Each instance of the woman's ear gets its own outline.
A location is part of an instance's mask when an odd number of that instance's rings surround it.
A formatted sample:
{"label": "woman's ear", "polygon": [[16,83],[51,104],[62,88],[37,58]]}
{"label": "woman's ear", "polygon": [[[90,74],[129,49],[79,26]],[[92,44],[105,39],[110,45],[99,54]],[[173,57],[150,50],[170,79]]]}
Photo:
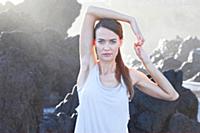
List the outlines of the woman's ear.
{"label": "woman's ear", "polygon": [[123,40],[123,39],[118,40],[120,41],[120,48],[122,46]]}
{"label": "woman's ear", "polygon": [[96,41],[95,43],[95,39],[93,39],[92,45],[95,45]]}

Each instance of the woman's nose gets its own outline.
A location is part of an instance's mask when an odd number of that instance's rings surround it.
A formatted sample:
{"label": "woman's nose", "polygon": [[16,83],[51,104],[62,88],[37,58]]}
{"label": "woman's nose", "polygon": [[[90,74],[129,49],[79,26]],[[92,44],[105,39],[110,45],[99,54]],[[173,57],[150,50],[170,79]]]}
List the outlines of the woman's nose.
{"label": "woman's nose", "polygon": [[104,46],[105,51],[106,50],[109,50],[110,48],[110,44],[108,43],[107,42]]}

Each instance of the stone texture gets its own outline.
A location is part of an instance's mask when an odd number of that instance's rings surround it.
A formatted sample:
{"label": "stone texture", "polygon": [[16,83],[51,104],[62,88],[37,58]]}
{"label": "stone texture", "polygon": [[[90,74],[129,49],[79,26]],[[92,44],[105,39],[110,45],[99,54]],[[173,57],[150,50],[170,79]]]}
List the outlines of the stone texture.
{"label": "stone texture", "polygon": [[77,16],[79,15],[81,6],[76,1],[64,0],[57,1],[53,0],[40,1],[40,0],[26,0],[21,4],[14,6],[8,2],[5,6],[0,5],[0,82],[0,109],[1,107],[0,116],[0,132],[9,133],[32,133],[39,132],[39,124],[41,123],[43,111],[43,107],[55,106],[62,100],[66,93],[70,92],[70,87],[75,83],[79,67],[78,44],[78,40],[79,36],[68,38],[66,33]]}
{"label": "stone texture", "polygon": [[172,117],[169,122],[169,131],[167,132],[172,133],[199,133],[200,131],[200,123],[199,123],[194,120],[193,120],[186,116],[180,113],[175,113]]}
{"label": "stone texture", "polygon": [[[184,71],[183,81],[184,80],[185,80],[189,79],[193,77],[196,78],[194,77],[199,71],[200,73],[200,45],[199,48],[194,49],[189,53],[188,60],[184,62],[183,63],[181,67],[179,68]],[[196,81],[195,79],[194,81]]]}
{"label": "stone texture", "polygon": [[[128,124],[129,133],[153,133],[151,132],[158,133],[176,131],[180,128],[181,123],[185,125],[181,130],[183,132],[191,131],[192,132],[200,132],[198,127],[199,123],[196,121],[197,115],[198,104],[197,99],[193,93],[188,89],[182,87],[182,78],[183,72],[179,71],[170,70],[163,73],[165,75],[180,94],[180,98],[175,101],[171,102],[157,99],[149,96],[141,92],[135,87],[135,94],[134,98],[129,104],[130,114],[131,118]],[[66,131],[73,132],[75,127],[76,119],[76,113],[77,113],[75,109],[79,104],[78,100],[78,96],[76,88],[74,88],[71,93],[68,93],[63,101],[58,104],[54,113],[50,114],[45,114],[43,122],[41,126],[42,133],[58,132],[62,131]],[[177,112],[181,112],[183,114],[180,118],[176,116]],[[184,121],[180,121],[179,119],[184,119]],[[194,126],[194,129],[190,128]],[[151,79],[149,75],[147,76]],[[64,125],[61,123],[65,123]]]}

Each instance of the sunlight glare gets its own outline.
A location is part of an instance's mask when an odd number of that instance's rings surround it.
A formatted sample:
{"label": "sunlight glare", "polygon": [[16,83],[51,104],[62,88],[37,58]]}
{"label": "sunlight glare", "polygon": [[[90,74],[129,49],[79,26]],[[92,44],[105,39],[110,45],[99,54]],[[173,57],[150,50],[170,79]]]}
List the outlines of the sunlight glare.
{"label": "sunlight glare", "polygon": [[10,1],[12,3],[16,5],[23,2],[25,0],[0,0],[0,4],[6,5],[4,4],[8,1]]}

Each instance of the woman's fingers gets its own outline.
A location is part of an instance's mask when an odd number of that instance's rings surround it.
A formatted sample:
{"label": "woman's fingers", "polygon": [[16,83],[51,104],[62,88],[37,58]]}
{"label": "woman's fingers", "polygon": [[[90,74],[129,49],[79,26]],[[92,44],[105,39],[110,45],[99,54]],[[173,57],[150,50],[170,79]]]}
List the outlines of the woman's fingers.
{"label": "woman's fingers", "polygon": [[134,44],[137,46],[142,46],[144,42],[144,40],[139,40]]}
{"label": "woman's fingers", "polygon": [[138,56],[141,54],[141,45],[139,45],[136,43],[135,42],[134,47],[135,51]]}

